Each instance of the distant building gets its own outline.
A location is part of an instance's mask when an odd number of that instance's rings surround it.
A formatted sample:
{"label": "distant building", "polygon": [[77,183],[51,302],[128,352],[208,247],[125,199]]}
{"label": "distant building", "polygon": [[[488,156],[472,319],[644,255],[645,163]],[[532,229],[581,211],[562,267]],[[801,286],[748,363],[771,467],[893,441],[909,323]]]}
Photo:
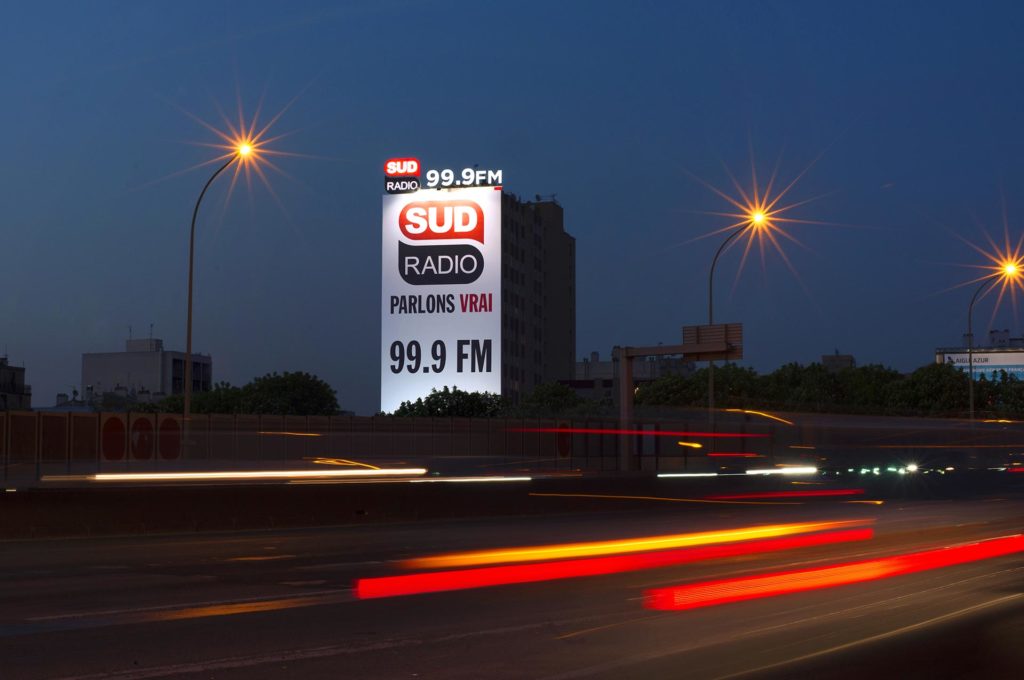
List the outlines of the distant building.
{"label": "distant building", "polygon": [[36,411],[59,413],[89,413],[95,410],[93,405],[78,397],[77,389],[70,397],[67,393],[57,393],[55,401],[55,405],[50,407],[35,407]]}
{"label": "distant building", "polygon": [[[87,401],[95,400],[105,394],[114,394],[124,397],[130,396],[140,401],[148,401],[184,392],[185,352],[163,350],[163,341],[155,338],[127,340],[125,352],[91,353],[82,353],[82,387]],[[192,392],[209,391],[212,387],[212,359],[209,355],[193,354]]]}
{"label": "distant building", "polygon": [[538,195],[536,202],[524,202],[511,194],[502,194],[502,392],[513,404],[541,384],[568,379],[573,376],[576,339],[575,238],[564,231],[562,207],[553,198],[543,199]]}
{"label": "distant building", "polygon": [[31,387],[25,384],[25,367],[10,366],[7,357],[0,357],[0,410],[31,410]]}
{"label": "distant building", "polygon": [[1008,330],[993,330],[988,333],[988,339],[976,338],[969,355],[967,334],[963,338],[963,347],[940,347],[935,350],[935,363],[946,363],[966,372],[972,361],[975,379],[985,378],[989,380],[998,380],[1000,371],[1024,380],[1024,338],[1011,338]]}
{"label": "distant building", "polygon": [[822,365],[830,372],[837,372],[844,369],[853,368],[857,365],[853,355],[847,354],[840,354],[838,348],[833,355],[822,355],[821,360]]}
{"label": "distant building", "polygon": [[[987,344],[980,338],[975,340],[975,348],[1019,348],[1024,349],[1024,338],[1020,337],[1011,337],[1009,329],[991,330],[988,333],[988,339]],[[968,344],[968,335],[964,334],[962,339],[965,349]]]}
{"label": "distant building", "polygon": [[[597,351],[575,363],[574,379],[559,381],[570,387],[582,398],[599,400],[616,398],[614,383],[617,377],[618,362],[610,359],[602,361]],[[633,379],[636,386],[654,381],[664,376],[673,375],[690,376],[695,370],[694,362],[678,357],[655,356],[633,358]]]}

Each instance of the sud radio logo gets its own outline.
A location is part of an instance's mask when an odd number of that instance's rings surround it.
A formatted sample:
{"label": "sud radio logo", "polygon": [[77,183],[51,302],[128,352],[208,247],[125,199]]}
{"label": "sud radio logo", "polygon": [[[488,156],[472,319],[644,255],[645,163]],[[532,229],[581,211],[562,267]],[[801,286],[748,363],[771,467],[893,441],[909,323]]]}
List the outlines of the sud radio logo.
{"label": "sud radio logo", "polygon": [[[484,244],[484,212],[476,202],[464,200],[413,201],[404,206],[399,215],[399,229],[404,238],[416,243],[415,245],[399,241],[398,258],[399,273],[404,281],[411,285],[464,285],[476,281],[482,273],[484,264],[482,253],[472,244],[446,243],[455,240],[472,240]],[[420,244],[442,242],[437,245]]]}
{"label": "sud radio logo", "polygon": [[386,161],[384,166],[385,178],[385,191],[390,194],[411,193],[420,190],[419,175],[421,166],[418,158],[404,158],[390,159]]}

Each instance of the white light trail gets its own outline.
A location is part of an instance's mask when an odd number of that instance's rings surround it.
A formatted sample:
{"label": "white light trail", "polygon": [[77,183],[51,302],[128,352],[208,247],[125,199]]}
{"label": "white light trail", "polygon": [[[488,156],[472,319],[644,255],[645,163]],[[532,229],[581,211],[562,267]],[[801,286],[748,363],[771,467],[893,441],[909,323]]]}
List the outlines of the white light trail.
{"label": "white light trail", "polygon": [[753,469],[745,471],[747,475],[769,475],[773,474],[790,475],[814,474],[818,472],[817,467],[786,467],[788,468],[758,469]]}

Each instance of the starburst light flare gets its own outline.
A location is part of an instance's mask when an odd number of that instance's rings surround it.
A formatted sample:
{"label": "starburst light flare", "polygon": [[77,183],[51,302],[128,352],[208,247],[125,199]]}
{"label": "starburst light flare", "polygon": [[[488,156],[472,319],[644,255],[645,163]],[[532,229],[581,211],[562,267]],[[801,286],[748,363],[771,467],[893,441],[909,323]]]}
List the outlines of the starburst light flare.
{"label": "starburst light flare", "polygon": [[948,290],[979,284],[985,286],[976,299],[981,300],[995,292],[996,299],[992,312],[993,321],[1007,296],[1016,315],[1018,294],[1024,294],[1024,233],[1014,242],[1010,238],[1008,225],[1004,224],[1003,244],[998,244],[987,232],[983,232],[988,247],[980,246],[959,236],[962,241],[982,256],[985,260],[984,264],[961,265],[975,271],[977,275],[952,287]]}
{"label": "starburst light flare", "polygon": [[786,200],[792,190],[820,158],[816,158],[780,189],[778,179],[781,157],[777,160],[766,184],[759,181],[755,159],[751,151],[750,162],[750,185],[745,187],[726,165],[725,169],[735,191],[733,194],[687,171],[689,176],[727,202],[735,211],[693,211],[702,214],[728,218],[729,224],[693,238],[690,242],[729,233],[738,237],[728,243],[726,250],[742,243],[743,252],[736,276],[738,280],[752,251],[757,250],[763,269],[766,265],[767,256],[770,251],[776,252],[793,274],[799,279],[798,273],[784,248],[785,241],[805,247],[790,231],[790,227],[797,225],[830,225],[835,223],[795,217],[793,211],[823,197],[817,196],[795,200]]}

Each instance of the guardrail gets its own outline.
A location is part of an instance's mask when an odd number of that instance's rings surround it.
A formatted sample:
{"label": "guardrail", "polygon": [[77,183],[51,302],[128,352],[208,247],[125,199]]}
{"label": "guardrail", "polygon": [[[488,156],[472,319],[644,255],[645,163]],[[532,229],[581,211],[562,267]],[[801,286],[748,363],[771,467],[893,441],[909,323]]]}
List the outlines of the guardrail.
{"label": "guardrail", "polygon": [[757,416],[722,415],[715,433],[708,433],[708,421],[698,414],[687,420],[634,421],[625,435],[615,419],[422,418],[342,416],[192,415],[187,432],[181,415],[142,413],[61,413],[0,410],[0,459],[4,480],[38,480],[42,475],[95,473],[109,471],[166,471],[310,466],[325,463],[387,465],[404,463],[444,472],[459,469],[479,474],[505,474],[515,471],[618,471],[619,451],[624,439],[632,438],[630,470],[669,472],[741,471],[746,468],[784,464],[813,465],[829,469],[886,465],[993,467],[1024,464],[1024,423],[842,416],[834,418],[811,416],[765,422]]}
{"label": "guardrail", "polygon": [[[517,469],[564,470],[617,470],[621,439],[616,419],[583,420],[488,418],[405,418],[389,416],[295,416],[200,414],[191,417],[187,431],[181,415],[119,412],[67,413],[0,411],[0,453],[4,478],[37,479],[46,474],[76,474],[130,470],[182,470],[257,467],[285,463],[313,465],[315,459],[338,459],[354,463],[413,462],[473,459],[474,470],[498,474]],[[636,423],[635,430],[636,470],[684,469],[700,463],[701,456],[675,445],[678,437],[655,436],[666,430],[687,429],[688,423]],[[743,441],[742,446],[764,448],[766,441]]]}

